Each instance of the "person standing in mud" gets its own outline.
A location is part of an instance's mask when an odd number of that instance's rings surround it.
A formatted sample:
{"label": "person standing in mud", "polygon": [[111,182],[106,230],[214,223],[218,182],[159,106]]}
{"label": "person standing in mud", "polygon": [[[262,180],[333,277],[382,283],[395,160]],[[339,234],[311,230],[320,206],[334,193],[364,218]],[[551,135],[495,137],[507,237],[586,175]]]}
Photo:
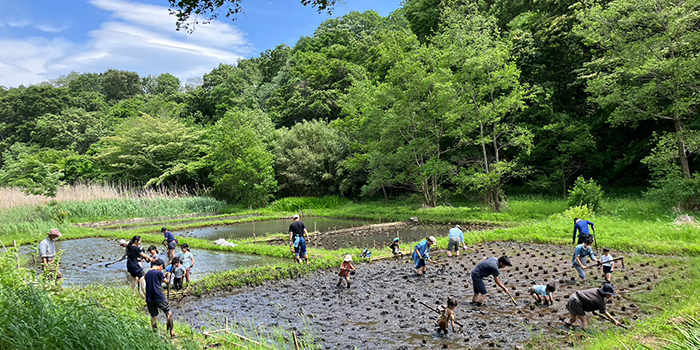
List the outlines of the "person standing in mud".
{"label": "person standing in mud", "polygon": [[294,247],[294,251],[297,262],[301,264],[302,256],[305,261],[306,265],[308,265],[308,258],[306,246],[306,242],[308,239],[308,233],[305,224],[301,221],[299,215],[293,215],[293,223],[289,227],[290,241],[289,245]]}
{"label": "person standing in mud", "polygon": [[418,243],[415,247],[412,255],[416,268],[416,274],[419,275],[423,274],[427,272],[427,264],[426,260],[433,263],[432,259],[430,259],[429,254],[431,245],[436,244],[436,239],[434,236],[430,236],[422,241]]}
{"label": "person standing in mud", "polygon": [[582,283],[585,279],[586,275],[585,271],[587,268],[587,258],[590,257],[592,261],[598,261],[594,254],[591,246],[593,243],[593,238],[589,236],[583,243],[577,246],[574,252],[572,263],[572,265],[578,273]]}
{"label": "person standing in mud", "polygon": [[164,235],[164,242],[167,247],[168,252],[167,255],[169,263],[175,256],[177,254],[175,253],[177,246],[177,241],[174,236],[166,227],[162,227],[161,231]]}
{"label": "person standing in mud", "polygon": [[[575,243],[578,245],[582,244],[588,237],[592,237],[588,227],[589,225],[594,235],[595,233],[594,223],[586,220],[583,220],[579,218],[575,218],[574,221],[573,239],[573,243]],[[578,232],[578,241],[576,241],[577,230]]]}
{"label": "person standing in mud", "polygon": [[162,272],[164,265],[163,259],[157,259],[152,262],[150,271],[145,275],[146,297],[147,307],[152,318],[151,322],[153,330],[157,330],[157,317],[160,309],[167,317],[166,325],[171,338],[175,336],[174,332],[172,312],[169,307],[168,299],[163,294],[162,287],[163,281],[167,284],[170,282],[165,277]]}
{"label": "person standing in mud", "polygon": [[611,284],[606,284],[601,288],[594,288],[576,292],[568,299],[567,308],[571,317],[570,321],[565,323],[567,327],[572,327],[575,320],[580,320],[583,329],[587,329],[590,316],[586,316],[586,312],[592,312],[599,311],[617,326],[620,324],[606,309],[606,299],[611,300],[617,295],[614,288]]}
{"label": "person standing in mud", "polygon": [[483,279],[489,276],[493,276],[495,282],[506,294],[510,295],[509,291],[501,281],[499,277],[500,269],[512,266],[512,265],[508,257],[503,256],[499,258],[491,257],[486,259],[478,264],[471,273],[474,293],[472,301],[473,304],[479,306],[483,304],[487,298],[488,294]]}
{"label": "person standing in mud", "polygon": [[459,250],[462,246],[466,251],[467,247],[464,240],[463,232],[461,229],[460,225],[455,225],[455,227],[449,230],[449,238],[448,249],[447,253],[450,258],[452,255],[452,251],[455,250],[458,257],[460,254]]}
{"label": "person standing in mud", "polygon": [[55,272],[57,280],[58,279],[62,278],[62,274],[58,268],[57,263],[54,267],[54,261],[56,253],[54,242],[57,239],[62,236],[62,235],[58,229],[50,229],[50,231],[46,238],[40,242],[38,247],[39,253],[42,263],[42,270],[44,271],[48,270],[49,271]]}

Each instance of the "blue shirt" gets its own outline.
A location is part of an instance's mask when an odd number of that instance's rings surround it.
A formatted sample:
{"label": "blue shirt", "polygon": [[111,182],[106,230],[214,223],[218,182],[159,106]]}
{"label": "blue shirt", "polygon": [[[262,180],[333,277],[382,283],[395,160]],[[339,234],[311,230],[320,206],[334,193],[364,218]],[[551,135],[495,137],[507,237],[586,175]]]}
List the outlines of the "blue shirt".
{"label": "blue shirt", "polygon": [[166,299],[162,292],[162,283],[164,279],[163,273],[160,270],[152,269],[147,272],[145,276],[146,296],[146,302],[156,302],[166,300]]}
{"label": "blue shirt", "polygon": [[592,260],[596,259],[595,255],[594,255],[592,247],[590,246],[586,249],[583,244],[579,244],[581,245],[576,246],[572,262],[573,264],[577,264],[576,259],[576,257],[580,257],[580,258],[589,256]]}
{"label": "blue shirt", "polygon": [[164,237],[167,242],[171,242],[176,239],[175,238],[173,234],[169,231],[167,229],[164,233]]}
{"label": "blue shirt", "polygon": [[414,259],[418,257],[416,254],[415,250],[418,250],[420,256],[426,259],[430,258],[429,257],[429,252],[430,248],[428,245],[428,241],[427,239],[418,243],[414,248],[414,250],[413,255]]}
{"label": "blue shirt", "polygon": [[540,285],[536,285],[532,287],[534,288],[533,289],[537,295],[544,296],[544,297],[548,296],[548,294],[546,290],[546,286]]}
{"label": "blue shirt", "polygon": [[449,230],[449,237],[459,237],[461,242],[464,242],[463,231],[455,227]]}
{"label": "blue shirt", "polygon": [[498,277],[499,273],[498,258],[494,257],[491,257],[483,261],[476,266],[472,272],[472,277],[484,278],[493,275],[494,277]]}
{"label": "blue shirt", "polygon": [[590,235],[590,232],[588,226],[590,225],[593,229],[595,224],[591,222],[586,220],[579,220],[579,221],[575,223],[574,227],[573,236],[573,241],[576,242],[576,234],[578,230],[580,236],[585,236]]}

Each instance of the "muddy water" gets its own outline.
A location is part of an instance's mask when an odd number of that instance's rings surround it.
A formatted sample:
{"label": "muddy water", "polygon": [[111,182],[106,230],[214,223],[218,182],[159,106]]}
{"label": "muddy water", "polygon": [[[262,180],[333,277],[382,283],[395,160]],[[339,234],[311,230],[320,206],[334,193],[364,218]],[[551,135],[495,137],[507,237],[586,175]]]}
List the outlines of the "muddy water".
{"label": "muddy water", "polygon": [[[602,278],[596,269],[584,285],[578,286],[571,281],[577,273],[571,268],[572,247],[506,243],[491,243],[478,246],[459,257],[448,258],[443,252],[433,252],[433,256],[440,264],[430,264],[427,275],[415,276],[412,262],[387,260],[368,264],[359,264],[350,289],[336,288],[337,271],[318,271],[303,279],[273,282],[262,287],[244,289],[222,296],[190,297],[175,307],[175,315],[182,321],[197,327],[202,326],[215,327],[223,323],[225,319],[303,329],[302,315],[306,317],[315,335],[326,349],[419,349],[427,348],[518,349],[534,336],[543,335],[550,341],[558,342],[564,349],[570,340],[570,334],[562,329],[563,321],[568,315],[565,306],[569,296],[575,291],[600,286]],[[615,272],[612,277],[620,296],[609,308],[615,316],[629,322],[646,314],[639,307],[625,298],[628,293],[650,289],[663,271],[635,264],[633,255],[626,258],[626,269]],[[472,295],[471,270],[483,257],[509,255],[514,266],[501,270],[501,278],[519,303],[515,307],[490,279],[485,282],[491,297],[483,307],[469,305]],[[433,306],[444,303],[447,296],[454,296],[460,303],[456,310],[457,321],[464,325],[463,332],[440,336],[433,325],[438,316],[417,302],[422,301]],[[555,304],[551,307],[535,306],[526,290],[531,286],[556,281]],[[595,318],[591,326],[598,329],[613,328],[611,324]]]}
{"label": "muddy water", "polygon": [[[62,253],[60,268],[63,274],[63,285],[109,284],[113,285],[126,284],[128,275],[126,268],[126,260],[105,267],[105,264],[119,259],[125,251],[116,241],[102,238],[86,238],[77,240],[57,241],[55,245],[57,250],[66,250]],[[238,254],[220,251],[198,250],[192,250],[196,262],[191,277],[195,280],[209,274],[220,271],[233,269],[247,266],[273,264],[285,260],[276,258],[253,255]],[[34,248],[25,246],[19,252],[24,255],[29,255]],[[166,261],[166,252],[161,252],[160,256]],[[148,270],[149,264],[143,262],[144,270]]]}
{"label": "muddy water", "polygon": [[[259,221],[221,226],[211,227],[182,231],[172,231],[177,236],[192,237],[215,240],[220,238],[231,239],[236,239],[253,237],[254,233],[258,236],[263,236],[269,233],[287,233],[292,220],[267,220],[265,221]],[[335,229],[362,226],[372,222],[362,220],[340,219],[335,218],[315,217],[305,217],[304,221],[308,231],[311,232],[315,230],[323,232]]]}
{"label": "muddy water", "polygon": [[[412,226],[403,226],[395,228],[384,228],[380,230],[368,230],[338,234],[322,234],[312,238],[308,245],[314,247],[321,247],[327,249],[334,250],[347,247],[354,247],[374,249],[382,249],[386,250],[395,237],[400,237],[402,243],[418,241],[432,235],[437,237],[446,236],[450,228],[449,226],[439,225],[434,226],[428,225],[414,225]],[[409,246],[402,246],[401,249],[411,250]]]}

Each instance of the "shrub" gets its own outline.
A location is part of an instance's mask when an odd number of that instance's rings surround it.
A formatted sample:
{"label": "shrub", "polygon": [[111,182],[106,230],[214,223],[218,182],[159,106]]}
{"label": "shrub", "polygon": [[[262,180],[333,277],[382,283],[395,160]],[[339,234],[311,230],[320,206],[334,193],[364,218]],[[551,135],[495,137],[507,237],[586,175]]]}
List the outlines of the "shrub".
{"label": "shrub", "polygon": [[550,219],[565,219],[572,220],[576,218],[589,218],[593,216],[593,210],[588,207],[589,206],[585,205],[579,206],[574,206],[561,213],[556,214],[551,216]]}
{"label": "shrub", "polygon": [[587,180],[582,177],[578,177],[574,184],[573,189],[569,190],[568,204],[570,207],[586,205],[592,211],[600,210],[600,204],[603,198],[604,192],[598,184],[593,179]]}

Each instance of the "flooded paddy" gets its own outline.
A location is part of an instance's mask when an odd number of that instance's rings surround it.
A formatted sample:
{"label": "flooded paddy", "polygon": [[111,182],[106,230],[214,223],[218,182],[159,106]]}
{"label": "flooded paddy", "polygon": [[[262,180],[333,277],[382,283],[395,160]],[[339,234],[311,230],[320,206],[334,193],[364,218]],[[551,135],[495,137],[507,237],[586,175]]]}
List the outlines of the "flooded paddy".
{"label": "flooded paddy", "polygon": [[[277,220],[272,220],[258,221],[220,226],[210,227],[180,231],[172,231],[176,236],[191,237],[214,240],[222,238],[227,239],[233,239],[250,238],[256,236],[264,236],[269,233],[271,234],[288,233],[289,226],[293,221],[290,219],[281,219]],[[303,220],[309,232],[318,231],[322,232],[365,225],[372,222],[364,220],[343,219],[320,217],[305,217]]]}
{"label": "flooded paddy", "polygon": [[[65,250],[61,258],[60,269],[63,275],[63,285],[86,285],[91,284],[126,285],[129,275],[126,269],[126,260],[111,265],[106,267],[105,264],[120,259],[126,250],[115,241],[102,238],[87,238],[72,240],[60,240],[55,242],[56,250]],[[222,251],[193,249],[195,264],[192,270],[191,279],[196,280],[208,274],[221,271],[256,265],[267,265],[289,260],[263,256],[240,254]],[[35,250],[36,245],[30,246],[25,246],[20,249],[20,254],[24,256],[37,255]],[[166,251],[158,246],[161,259],[166,260]],[[142,264],[146,272],[151,265],[147,263]],[[38,266],[30,257],[29,266]],[[144,250],[151,244],[145,244]]]}
{"label": "flooded paddy", "polygon": [[[412,262],[387,260],[366,264],[356,264],[357,274],[352,277],[352,288],[337,288],[337,270],[317,271],[302,279],[271,282],[261,287],[240,289],[233,294],[189,297],[175,307],[175,314],[178,319],[197,328],[201,326],[216,327],[224,323],[224,318],[234,321],[303,330],[306,319],[316,338],[328,349],[421,349],[425,348],[518,349],[535,336],[544,335],[547,342],[567,347],[571,340],[570,333],[562,328],[563,322],[569,316],[565,306],[569,296],[576,291],[601,286],[603,275],[596,269],[590,269],[585,285],[576,285],[577,274],[571,267],[572,247],[498,242],[475,246],[459,257],[448,258],[444,251],[431,254],[438,264],[429,264],[427,276],[416,276]],[[608,307],[612,314],[629,325],[636,319],[645,317],[646,312],[626,297],[631,293],[645,291],[652,288],[662,274],[684,268],[640,261],[630,254],[625,260],[625,270],[618,266],[613,274],[613,282],[620,296]],[[472,286],[470,275],[472,268],[485,257],[508,255],[514,266],[501,270],[501,279],[511,291],[518,304],[514,306],[508,297],[498,289],[492,279],[485,280],[490,296],[485,305],[480,307],[470,305]],[[438,315],[421,305],[419,301],[435,307],[444,303],[448,296],[455,297],[460,303],[455,312],[457,321],[464,325],[462,331],[444,336],[438,335],[434,323]],[[550,307],[536,306],[527,291],[532,285],[556,282],[555,305]],[[609,329],[615,326],[600,319],[592,319],[593,329]]]}

